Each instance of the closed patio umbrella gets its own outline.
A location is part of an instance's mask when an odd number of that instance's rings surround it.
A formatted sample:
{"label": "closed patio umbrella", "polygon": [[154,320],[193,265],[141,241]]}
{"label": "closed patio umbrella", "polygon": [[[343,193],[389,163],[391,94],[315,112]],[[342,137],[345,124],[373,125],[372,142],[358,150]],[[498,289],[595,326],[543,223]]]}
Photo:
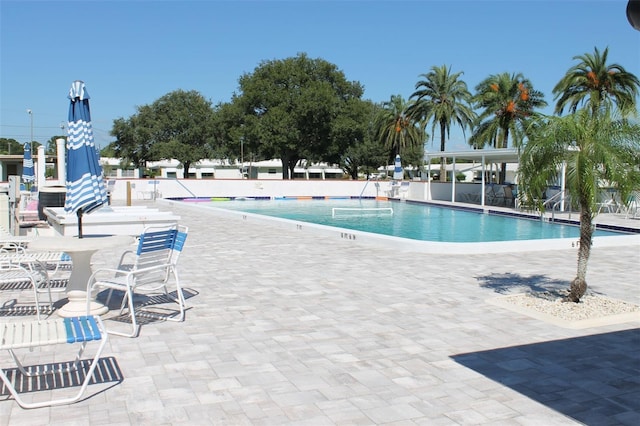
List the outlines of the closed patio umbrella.
{"label": "closed patio umbrella", "polygon": [[22,179],[25,184],[29,184],[35,182],[35,177],[33,160],[31,150],[31,143],[25,143],[24,145],[23,164],[23,168]]}
{"label": "closed patio umbrella", "polygon": [[628,20],[632,27],[640,31],[640,0],[629,0],[627,5],[626,12]]}
{"label": "closed patio umbrella", "polygon": [[401,160],[400,155],[396,155],[395,159],[395,163],[393,176],[393,180],[402,180],[403,178],[403,170],[401,164]]}
{"label": "closed patio umbrella", "polygon": [[82,215],[93,211],[107,203],[107,192],[94,142],[90,115],[89,96],[84,83],[76,80],[72,84],[69,94],[70,103],[68,119],[67,159],[66,178],[66,196],[64,209],[68,212],[76,212],[78,219],[78,236],[82,239]]}

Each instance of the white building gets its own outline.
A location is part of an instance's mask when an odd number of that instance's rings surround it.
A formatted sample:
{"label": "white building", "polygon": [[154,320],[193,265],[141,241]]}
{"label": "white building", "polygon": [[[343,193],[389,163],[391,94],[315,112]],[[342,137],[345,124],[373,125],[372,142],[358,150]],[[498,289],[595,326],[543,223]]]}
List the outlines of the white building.
{"label": "white building", "polygon": [[[282,161],[278,159],[242,163],[225,160],[215,160],[207,159],[191,164],[188,172],[189,178],[200,179],[240,179],[244,178],[259,179],[283,179]],[[294,179],[341,179],[346,174],[338,165],[329,165],[324,162],[307,166],[297,166],[294,170]],[[184,168],[177,159],[147,162],[147,168],[152,171],[155,177],[162,178],[186,178]],[[144,177],[139,169],[128,166],[123,168],[120,158],[100,158],[106,178],[139,178]]]}

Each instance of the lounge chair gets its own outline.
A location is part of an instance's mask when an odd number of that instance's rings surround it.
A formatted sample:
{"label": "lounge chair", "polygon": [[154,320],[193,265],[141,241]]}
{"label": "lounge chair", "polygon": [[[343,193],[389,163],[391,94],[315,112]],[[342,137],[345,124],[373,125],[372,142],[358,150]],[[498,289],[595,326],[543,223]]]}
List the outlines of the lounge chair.
{"label": "lounge chair", "polygon": [[70,272],[72,263],[68,254],[63,252],[55,251],[48,252],[40,251],[35,251],[29,250],[27,246],[17,245],[14,243],[5,243],[0,249],[0,263],[5,263],[9,262],[19,264],[24,264],[28,265],[34,262],[38,262],[44,265],[49,273],[50,278],[61,279],[57,272],[65,270]]}
{"label": "lounge chair", "polygon": [[[132,328],[130,333],[117,331],[110,328],[109,333],[130,337],[137,337],[140,327],[137,316],[153,317],[174,321],[184,321],[185,312],[185,301],[179,279],[177,268],[178,259],[184,245],[187,236],[188,228],[177,225],[162,227],[147,227],[141,236],[135,253],[127,251],[122,256],[117,268],[102,268],[95,271],[89,279],[87,293],[92,292],[97,289],[104,288],[109,289],[106,301],[108,307],[114,290],[122,292],[123,296],[119,314],[130,316]],[[169,314],[165,312],[161,313],[153,309],[155,302],[166,302],[167,299],[178,304],[178,311]],[[168,292],[168,284],[171,280],[175,284],[175,296]],[[143,303],[135,304],[135,296],[146,297]],[[163,296],[159,299],[156,294],[162,289]],[[133,256],[133,263],[127,263],[127,259]]]}
{"label": "lounge chair", "polygon": [[[7,350],[18,369],[6,369],[0,368],[0,377],[10,393],[22,408],[32,408],[68,404],[78,401],[83,395],[91,379],[107,340],[107,335],[101,319],[97,316],[84,316],[80,317],[54,319],[43,321],[13,321],[0,323],[0,350]],[[20,360],[16,351],[31,352],[37,347],[49,347],[56,345],[79,345],[78,352],[73,361],[48,365],[43,368],[41,366],[27,367]],[[78,381],[81,387],[75,395],[68,397],[62,397],[36,402],[26,402],[17,388],[26,388],[31,394],[35,390],[48,391],[57,384],[68,382]],[[89,342],[99,342],[94,358],[90,360],[86,372],[80,359]],[[56,359],[60,356],[56,353]]]}
{"label": "lounge chair", "polygon": [[44,224],[46,224],[46,221],[40,220],[39,216],[38,205],[38,199],[31,199],[24,203],[24,208],[20,207],[18,214],[18,223],[20,227],[32,227]]}
{"label": "lounge chair", "polygon": [[17,236],[13,235],[2,226],[0,226],[0,249],[4,248],[13,249],[16,247],[26,247],[33,238],[25,236]]}

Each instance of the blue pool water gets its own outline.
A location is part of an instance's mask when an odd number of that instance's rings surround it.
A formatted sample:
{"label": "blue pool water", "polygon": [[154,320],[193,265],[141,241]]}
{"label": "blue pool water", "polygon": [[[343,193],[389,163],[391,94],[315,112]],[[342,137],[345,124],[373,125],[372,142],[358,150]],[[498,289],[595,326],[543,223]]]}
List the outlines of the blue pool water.
{"label": "blue pool water", "polygon": [[[278,199],[270,201],[266,200],[216,201],[209,203],[214,207],[349,229],[423,241],[450,242],[479,242],[569,238],[579,238],[579,230],[576,226],[546,223],[542,221],[492,215],[423,204],[374,200],[343,199],[313,200]],[[593,236],[613,236],[622,234],[598,229]]]}

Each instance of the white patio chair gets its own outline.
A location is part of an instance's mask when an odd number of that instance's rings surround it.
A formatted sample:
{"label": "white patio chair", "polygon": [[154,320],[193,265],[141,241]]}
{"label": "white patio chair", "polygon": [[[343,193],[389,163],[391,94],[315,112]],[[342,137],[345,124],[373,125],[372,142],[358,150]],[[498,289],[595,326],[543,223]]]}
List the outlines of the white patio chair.
{"label": "white patio chair", "polygon": [[[18,369],[0,369],[0,378],[16,401],[22,408],[35,408],[68,404],[78,401],[83,395],[97,365],[108,338],[102,320],[97,316],[83,316],[70,318],[60,318],[43,321],[14,321],[0,323],[0,350],[7,350]],[[25,366],[18,356],[17,351],[28,353],[33,351],[35,347],[49,347],[55,345],[79,345],[78,352],[73,361],[42,366]],[[59,397],[42,401],[26,401],[22,396],[23,391],[33,395],[36,391],[59,392],[63,394],[63,390],[50,391],[58,383],[79,384],[80,388],[75,395],[68,397]],[[80,361],[88,342],[99,342],[95,355],[88,363],[88,369],[84,371],[85,363]],[[37,360],[42,356],[38,352]],[[56,358],[61,356],[55,353]]]}
{"label": "white patio chair", "polygon": [[[103,288],[109,289],[106,301],[108,307],[114,290],[121,291],[123,295],[120,311],[121,316],[126,314],[131,320],[132,328],[130,333],[120,332],[110,328],[109,333],[130,337],[136,337],[139,333],[138,316],[153,317],[173,321],[184,321],[185,301],[179,279],[177,268],[177,262],[186,240],[188,228],[180,225],[173,225],[162,227],[148,227],[140,237],[136,253],[128,252],[123,253],[117,268],[102,268],[95,271],[90,278],[88,284],[88,292]],[[178,304],[178,312],[173,314],[161,313],[154,309],[153,303],[160,300],[152,297],[161,289],[164,296],[160,301],[168,299]],[[146,296],[146,302],[135,304],[135,296]],[[175,286],[175,297],[168,290],[168,285],[172,280]],[[126,261],[132,254],[134,258],[132,264]]]}
{"label": "white patio chair", "polygon": [[138,199],[149,200],[154,200],[162,198],[162,194],[158,189],[158,184],[156,180],[147,182],[147,190],[139,190],[137,194],[138,194]]}
{"label": "white patio chair", "polygon": [[616,213],[619,211],[619,207],[614,197],[614,193],[607,191],[602,191],[600,194],[600,201],[597,203],[598,211],[597,213],[599,214],[604,211],[607,213]]}
{"label": "white patio chair", "polygon": [[640,191],[632,191],[632,192],[626,204],[624,214],[625,212],[625,219],[634,218],[640,218]]}
{"label": "white patio chair", "polygon": [[0,306],[0,312],[6,313],[13,316],[29,314],[33,310],[28,307],[31,304],[18,299],[18,295],[25,291],[32,293],[36,316],[39,321],[43,306],[40,297],[44,293],[47,297],[48,312],[53,312],[53,304],[52,291],[48,272],[46,266],[41,262],[35,259],[30,258],[17,261],[13,258],[3,257],[3,253],[0,253],[0,290],[5,291],[10,295],[10,299],[3,302]]}

